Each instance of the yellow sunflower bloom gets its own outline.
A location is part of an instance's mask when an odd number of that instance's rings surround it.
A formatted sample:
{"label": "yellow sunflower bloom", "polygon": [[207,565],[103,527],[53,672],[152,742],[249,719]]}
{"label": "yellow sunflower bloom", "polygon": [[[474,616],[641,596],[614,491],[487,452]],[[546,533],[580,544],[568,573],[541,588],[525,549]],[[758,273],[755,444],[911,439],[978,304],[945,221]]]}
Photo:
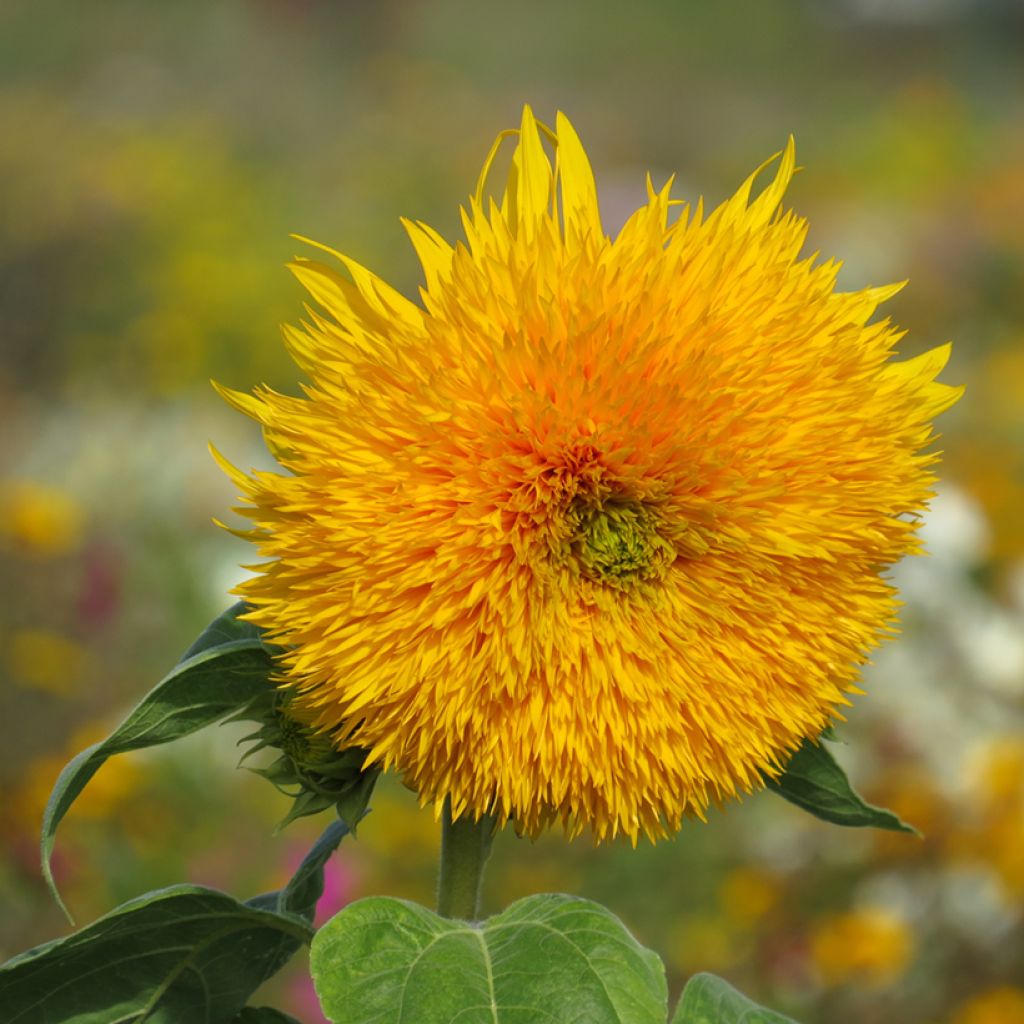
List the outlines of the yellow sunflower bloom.
{"label": "yellow sunflower bloom", "polygon": [[[525,110],[519,132],[501,133],[463,217],[466,241],[451,245],[424,223],[405,223],[426,275],[420,303],[411,302],[351,258],[332,252],[343,269],[299,258],[290,267],[318,304],[300,328],[284,328],[287,348],[310,380],[299,399],[259,387],[253,395],[223,391],[230,402],[258,421],[283,473],[228,470],[242,491],[263,564],[237,591],[252,607],[250,618],[287,649],[281,666],[298,702],[337,746],[365,746],[369,762],[398,770],[426,804],[451,800],[452,816],[492,814],[533,836],[558,819],[572,835],[589,825],[596,838],[665,834],[714,803],[760,787],[805,737],[816,737],[852,690],[869,650],[892,628],[896,598],[882,571],[918,546],[913,531],[933,485],[930,419],[957,400],[959,390],[934,381],[949,355],[948,345],[906,362],[889,362],[900,333],[887,321],[868,322],[899,285],[846,293],[833,290],[839,265],[800,257],[807,225],[780,205],[795,166],[791,141],[768,187],[754,196],[755,172],[733,197],[708,215],[648,186],[648,198],[613,239],[603,231],[592,169],[572,125],[560,114],[552,132]],[[486,190],[497,146],[507,134],[517,138],[507,182],[498,202]]]}

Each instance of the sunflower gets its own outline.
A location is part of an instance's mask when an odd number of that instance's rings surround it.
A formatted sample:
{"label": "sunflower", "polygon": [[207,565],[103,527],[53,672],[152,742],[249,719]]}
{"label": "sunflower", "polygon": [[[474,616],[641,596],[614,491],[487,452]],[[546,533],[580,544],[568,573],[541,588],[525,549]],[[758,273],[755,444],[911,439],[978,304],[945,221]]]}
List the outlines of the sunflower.
{"label": "sunflower", "polygon": [[[334,746],[367,748],[367,763],[399,771],[427,805],[449,801],[452,817],[492,814],[532,836],[557,820],[571,833],[661,837],[713,804],[761,787],[805,738],[816,737],[849,699],[870,649],[894,628],[895,594],[884,570],[919,547],[914,530],[934,484],[931,419],[957,399],[960,390],[934,381],[949,356],[948,345],[903,362],[890,361],[901,332],[873,314],[900,286],[836,292],[837,263],[801,257],[806,222],[780,205],[794,169],[793,140],[712,213],[680,203],[648,182],[647,199],[613,238],[602,227],[593,173],[578,136],[561,113],[550,130],[525,109],[519,130],[500,134],[463,216],[466,240],[452,245],[424,223],[403,222],[424,270],[419,302],[410,301],[357,262],[320,245],[336,263],[297,258],[290,267],[315,301],[306,322],[283,330],[288,350],[309,379],[299,399],[260,386],[251,395],[221,389],[230,403],[259,422],[281,472],[227,470],[242,490],[250,537],[264,559],[237,592],[252,608],[248,617],[283,647],[281,684]],[[497,199],[487,192],[495,156],[509,135],[516,137],[507,181]],[[777,161],[773,179],[758,193],[754,180]]]}

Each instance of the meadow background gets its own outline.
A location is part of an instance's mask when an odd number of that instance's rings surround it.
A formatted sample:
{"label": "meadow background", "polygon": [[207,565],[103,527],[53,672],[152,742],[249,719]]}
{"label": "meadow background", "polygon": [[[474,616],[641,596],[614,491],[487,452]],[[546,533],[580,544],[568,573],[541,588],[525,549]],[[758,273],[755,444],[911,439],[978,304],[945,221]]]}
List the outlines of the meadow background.
{"label": "meadow background", "polygon": [[[277,324],[300,317],[303,294],[282,265],[300,249],[288,232],[310,235],[345,251],[413,294],[418,269],[397,218],[411,214],[456,237],[458,210],[498,129],[515,124],[526,100],[547,120],[560,108],[572,117],[594,162],[607,226],[614,230],[644,194],[644,173],[677,174],[676,196],[721,201],[793,132],[802,166],[788,200],[811,221],[809,249],[844,258],[844,288],[911,279],[887,309],[908,330],[905,355],[954,339],[946,382],[968,384],[966,398],[942,419],[943,483],[924,531],[932,555],[896,570],[905,600],[902,638],[877,654],[838,753],[862,791],[915,823],[925,838],[836,830],[763,793],[654,848],[500,837],[486,886],[488,911],[535,890],[563,890],[603,900],[668,961],[674,991],[693,970],[717,970],[759,1000],[809,1024],[1016,1024],[1024,1021],[1024,334],[1024,6],[1017,0],[814,0],[470,3],[465,0],[179,0],[175,2],[4,0],[0,14],[0,960],[65,929],[38,876],[36,838],[45,796],[65,760],[108,730],[226,604],[249,548],[211,524],[235,498],[205,449],[211,439],[239,466],[266,464],[256,429],[215,397],[209,377],[243,390],[260,381],[293,392],[298,377],[279,344]],[[112,760],[97,776],[58,834],[57,869],[66,898],[82,924],[146,889],[190,879],[246,897],[281,883],[323,823],[306,821],[273,835],[287,802],[256,776],[236,770],[238,729],[219,728],[167,749]],[[439,828],[398,783],[382,786],[356,843],[346,841],[330,867],[323,917],[359,895],[388,893],[432,903]],[[322,1022],[299,962],[262,995],[309,1024]]]}

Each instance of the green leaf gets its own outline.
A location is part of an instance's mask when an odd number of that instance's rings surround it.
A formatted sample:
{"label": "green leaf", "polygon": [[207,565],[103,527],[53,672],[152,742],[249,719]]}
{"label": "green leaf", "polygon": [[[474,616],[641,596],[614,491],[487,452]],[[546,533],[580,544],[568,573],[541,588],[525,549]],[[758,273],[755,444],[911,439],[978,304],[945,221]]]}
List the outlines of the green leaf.
{"label": "green leaf", "polygon": [[110,756],[166,743],[194,732],[248,706],[267,692],[273,667],[272,650],[264,644],[256,627],[237,618],[245,607],[240,602],[216,619],[190,648],[176,667],[141,701],[109,738],[79,753],[60,773],[45,809],[41,838],[42,871],[49,889],[69,920],[73,921],[58,892],[52,874],[51,857],[57,827],[83,788]]}
{"label": "green leaf", "polygon": [[663,966],[657,955],[641,946],[614,915],[598,904],[564,895],[537,895],[519,901],[497,916],[477,925],[445,919],[415,904],[383,896],[361,900],[342,911],[318,931],[311,949],[311,971],[324,1012],[334,1024],[451,1024],[561,1024],[564,1020],[598,1024],[664,1024],[667,1014],[667,993]]}
{"label": "green leaf", "polygon": [[[235,1021],[252,993],[314,935],[311,923],[317,899],[323,888],[323,866],[348,829],[341,821],[328,828],[285,888],[242,903],[223,893],[198,886],[178,885],[131,900],[77,933],[35,948],[0,966],[0,1004],[4,1009],[4,1024],[142,1024],[180,1024],[185,1021],[224,1024]],[[239,1019],[246,1024],[268,1024],[289,1018],[254,1010]]]}
{"label": "green leaf", "polygon": [[792,1019],[757,1005],[722,979],[707,973],[694,975],[687,983],[672,1020],[671,1024],[796,1024]]}
{"label": "green leaf", "polygon": [[767,787],[797,806],[822,819],[838,825],[853,827],[869,827],[918,834],[913,827],[905,823],[891,811],[868,804],[853,789],[843,770],[822,743],[805,740],[791,759],[779,779],[766,779]]}

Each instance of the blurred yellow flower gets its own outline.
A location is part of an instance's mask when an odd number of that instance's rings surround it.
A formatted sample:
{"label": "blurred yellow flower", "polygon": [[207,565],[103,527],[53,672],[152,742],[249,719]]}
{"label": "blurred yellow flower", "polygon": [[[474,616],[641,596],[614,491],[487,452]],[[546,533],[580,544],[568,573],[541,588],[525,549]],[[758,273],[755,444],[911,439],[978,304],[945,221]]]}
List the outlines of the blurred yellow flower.
{"label": "blurred yellow flower", "polygon": [[901,917],[882,908],[863,908],[825,919],[816,926],[811,938],[811,955],[826,984],[835,985],[851,981],[861,984],[885,986],[899,979],[910,964],[914,951],[913,933]]}
{"label": "blurred yellow flower", "polygon": [[39,629],[21,629],[13,632],[5,641],[8,669],[11,679],[17,684],[63,697],[76,692],[89,660],[89,652],[74,641],[52,631]]}
{"label": "blurred yellow flower", "polygon": [[484,194],[500,136],[463,218],[468,243],[452,246],[425,224],[405,223],[427,279],[417,306],[347,256],[334,253],[349,274],[303,258],[292,269],[324,311],[284,333],[289,351],[312,380],[299,400],[260,387],[253,396],[224,390],[229,402],[258,421],[283,471],[244,474],[223,463],[243,492],[263,562],[237,592],[253,607],[249,616],[287,649],[281,661],[291,684],[336,744],[366,746],[369,761],[399,770],[427,804],[451,799],[452,815],[493,813],[532,836],[559,819],[570,833],[659,837],[714,803],[759,787],[806,737],[816,737],[853,689],[868,650],[891,629],[896,601],[882,570],[918,547],[913,530],[933,486],[930,419],[957,400],[959,389],[937,383],[949,345],[902,363],[890,360],[901,333],[874,313],[900,286],[836,292],[837,264],[800,259],[807,223],[780,205],[796,165],[790,142],[764,192],[752,195],[757,172],[716,211],[684,208],[655,188],[613,240],[603,232],[591,165],[571,124],[560,114],[552,131],[525,109],[506,185],[497,203]]}
{"label": "blurred yellow flower", "polygon": [[995,736],[987,740],[984,748],[978,757],[976,768],[976,797],[988,808],[998,810],[1005,809],[1006,805],[1024,804],[1024,736]]}
{"label": "blurred yellow flower", "polygon": [[719,894],[720,905],[727,918],[740,926],[750,926],[768,914],[778,903],[783,892],[779,879],[774,875],[761,869],[749,867],[741,867],[730,872],[722,882]]}
{"label": "blurred yellow flower", "polygon": [[1016,736],[1001,736],[988,739],[977,755],[972,773],[971,797],[960,817],[950,843],[950,852],[953,858],[983,863],[997,876],[1006,894],[1013,900],[1024,900],[1024,751],[1024,739]]}
{"label": "blurred yellow flower", "polygon": [[0,483],[0,538],[4,538],[13,547],[43,556],[57,556],[69,553],[79,544],[83,525],[83,515],[79,506],[69,494],[50,486],[31,481],[10,480]]}
{"label": "blurred yellow flower", "polygon": [[950,1024],[1024,1024],[1024,990],[1011,986],[1001,986],[989,990],[973,997],[961,1005],[952,1017]]}

